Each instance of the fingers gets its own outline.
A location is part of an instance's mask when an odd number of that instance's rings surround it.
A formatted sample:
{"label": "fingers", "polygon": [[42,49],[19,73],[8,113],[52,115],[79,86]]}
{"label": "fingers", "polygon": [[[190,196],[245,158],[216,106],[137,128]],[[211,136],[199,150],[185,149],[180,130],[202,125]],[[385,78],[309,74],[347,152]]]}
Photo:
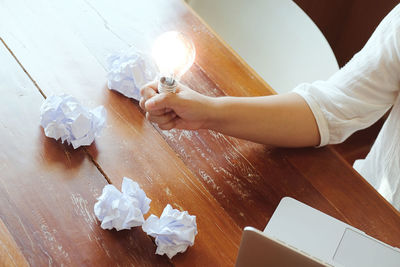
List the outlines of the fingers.
{"label": "fingers", "polygon": [[167,123],[176,117],[176,113],[174,112],[170,112],[165,114],[159,115],[155,115],[148,112],[146,112],[146,118],[149,120],[158,124],[163,124]]}
{"label": "fingers", "polygon": [[158,110],[167,110],[165,111],[171,110],[175,101],[174,101],[177,96],[175,93],[163,93],[161,94],[157,94],[149,99],[144,103],[145,109],[146,111],[151,112]]}
{"label": "fingers", "polygon": [[175,118],[168,122],[163,124],[158,124],[159,128],[163,130],[170,130],[174,128],[175,128],[176,123],[179,119],[180,118],[176,117]]}
{"label": "fingers", "polygon": [[[166,113],[171,111],[172,109],[168,107],[167,107],[170,102],[170,98],[174,96],[176,94],[168,93],[162,94],[158,94],[157,85],[158,87],[158,82],[151,82],[140,89],[141,98],[139,102],[140,107],[147,112],[149,109],[153,111],[156,110],[160,110],[164,109],[166,111],[156,113],[156,115],[160,115],[162,113]],[[151,102],[149,106],[145,104],[146,102],[156,96],[157,96],[157,99],[153,100],[156,102]]]}
{"label": "fingers", "polygon": [[140,106],[142,110],[145,110],[145,102],[146,100],[142,97],[141,96],[139,103]]}
{"label": "fingers", "polygon": [[141,96],[145,97],[146,96],[145,93],[153,91],[156,93],[158,93],[158,83],[157,81],[153,81],[151,82],[150,82],[143,86],[140,90]]}
{"label": "fingers", "polygon": [[161,109],[159,110],[147,111],[150,115],[159,116],[163,115],[170,112],[172,110],[165,109]]}
{"label": "fingers", "polygon": [[151,121],[155,123],[163,130],[168,130],[173,128],[175,124],[175,120],[177,119],[177,116],[175,112],[170,112],[159,116],[151,114],[152,113],[146,112],[146,118]]}
{"label": "fingers", "polygon": [[179,106],[179,99],[180,97],[178,93],[184,90],[183,86],[179,85],[176,93],[165,93],[159,94],[157,89],[158,85],[158,82],[153,82],[146,85],[140,90],[141,96],[140,102],[140,106],[146,113],[146,118],[152,122],[158,124],[159,128],[163,130],[169,130],[175,127],[176,124],[179,120],[179,118],[174,110]]}
{"label": "fingers", "polygon": [[157,94],[157,86],[159,84],[155,81],[150,83],[149,83],[144,86],[140,89],[141,98],[139,104],[142,109],[145,110],[145,102],[149,99]]}

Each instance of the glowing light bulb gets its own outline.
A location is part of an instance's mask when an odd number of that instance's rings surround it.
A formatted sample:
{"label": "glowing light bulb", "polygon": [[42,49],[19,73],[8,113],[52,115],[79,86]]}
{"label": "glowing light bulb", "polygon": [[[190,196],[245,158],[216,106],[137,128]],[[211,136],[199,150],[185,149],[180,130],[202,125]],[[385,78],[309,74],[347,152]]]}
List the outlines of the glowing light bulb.
{"label": "glowing light bulb", "polygon": [[166,92],[171,92],[175,93],[177,82],[186,71],[190,68],[194,61],[195,57],[195,48],[191,40],[186,37],[182,33],[174,31],[164,33],[157,38],[153,46],[152,54],[157,66],[158,66],[160,73],[158,89],[159,93]]}

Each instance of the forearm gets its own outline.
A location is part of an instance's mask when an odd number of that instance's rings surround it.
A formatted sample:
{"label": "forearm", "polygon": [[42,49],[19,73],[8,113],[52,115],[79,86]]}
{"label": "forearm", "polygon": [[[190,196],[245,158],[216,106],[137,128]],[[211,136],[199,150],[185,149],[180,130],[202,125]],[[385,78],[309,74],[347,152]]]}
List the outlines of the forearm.
{"label": "forearm", "polygon": [[249,140],[260,143],[286,147],[295,147],[314,146],[318,145],[320,141],[319,130],[312,112],[302,97],[294,93],[289,94],[260,97],[223,97],[212,99],[206,126],[208,128],[229,135]]}

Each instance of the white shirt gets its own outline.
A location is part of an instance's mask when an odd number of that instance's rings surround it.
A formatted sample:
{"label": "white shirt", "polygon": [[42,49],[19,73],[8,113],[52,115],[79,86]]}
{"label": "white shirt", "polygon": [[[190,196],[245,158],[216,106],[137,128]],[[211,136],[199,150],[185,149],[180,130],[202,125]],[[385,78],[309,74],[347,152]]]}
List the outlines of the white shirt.
{"label": "white shirt", "polygon": [[303,97],[311,108],[317,122],[321,138],[320,146],[342,142],[356,131],[370,126],[381,117],[392,107],[390,114],[382,128],[371,150],[365,159],[356,161],[353,167],[381,194],[397,209],[400,210],[400,100],[399,96],[400,86],[400,4],[387,15],[377,28],[363,49],[352,58],[345,66],[326,81],[319,81],[309,84],[301,84],[293,90]]}

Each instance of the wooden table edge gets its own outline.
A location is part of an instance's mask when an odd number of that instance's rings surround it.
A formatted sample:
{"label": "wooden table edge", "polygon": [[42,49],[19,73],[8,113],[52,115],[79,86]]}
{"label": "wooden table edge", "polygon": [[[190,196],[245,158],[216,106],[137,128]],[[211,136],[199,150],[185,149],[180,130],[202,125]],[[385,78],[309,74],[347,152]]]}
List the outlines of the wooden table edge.
{"label": "wooden table edge", "polygon": [[[222,45],[224,47],[239,61],[239,63],[243,65],[245,69],[247,69],[250,73],[252,75],[264,85],[270,92],[270,94],[277,94],[277,93],[259,74],[232,48],[212,27],[199,15],[194,10],[189,4],[184,1],[186,0],[180,0],[193,16],[197,18],[207,29],[209,32],[213,34],[216,38]],[[199,64],[198,62],[197,64],[202,68]]]}

